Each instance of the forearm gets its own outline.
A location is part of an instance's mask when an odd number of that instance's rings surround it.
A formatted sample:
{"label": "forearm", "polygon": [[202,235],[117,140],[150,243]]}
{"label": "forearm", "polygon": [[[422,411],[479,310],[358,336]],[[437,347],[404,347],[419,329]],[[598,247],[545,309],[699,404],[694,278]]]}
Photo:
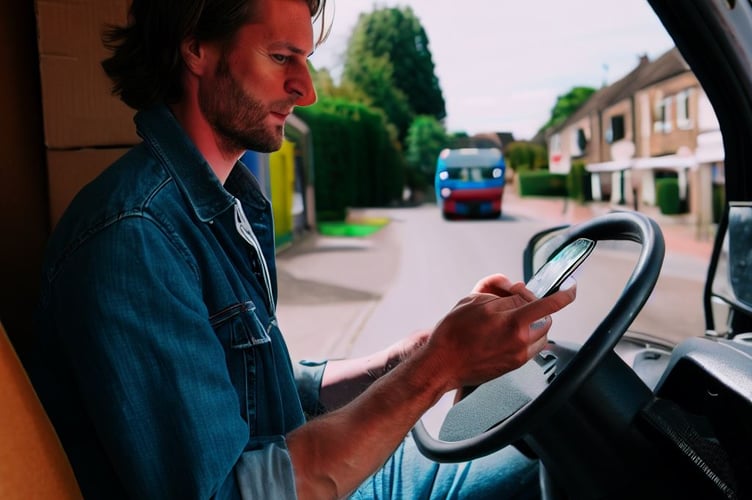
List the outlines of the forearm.
{"label": "forearm", "polygon": [[426,355],[416,354],[371,385],[349,404],[312,421],[287,436],[287,442],[295,472],[296,486],[300,498],[339,498],[349,493],[371,474],[378,469],[398,446],[415,423],[452,385],[449,380],[435,374],[440,373],[440,363]]}
{"label": "forearm", "polygon": [[[437,325],[431,334],[424,332],[413,336],[409,342],[396,344],[386,352],[400,353],[398,365],[374,382],[350,403],[300,427],[286,436],[294,471],[297,493],[302,498],[337,498],[348,494],[382,465],[421,416],[447,392],[460,387],[477,385],[519,367],[539,352],[545,345],[550,319],[535,321],[560,309],[573,300],[575,291],[573,287],[532,302],[519,295],[503,296],[485,293],[476,293],[462,299]],[[353,366],[348,370],[342,364],[340,375],[350,373],[344,379],[353,380]],[[365,365],[378,366],[378,359],[370,359]],[[332,385],[343,381],[334,382],[337,370],[330,373]],[[487,282],[507,283],[498,279]]]}
{"label": "forearm", "polygon": [[372,355],[359,358],[329,361],[323,375],[320,396],[320,402],[328,412],[341,407],[348,403],[363,392],[377,380],[391,369],[387,351],[380,351]]}
{"label": "forearm", "polygon": [[386,348],[371,355],[353,359],[335,360],[329,361],[323,375],[319,399],[321,403],[328,412],[346,405],[364,391],[377,380],[390,371],[410,356],[427,342],[431,333],[427,331],[418,331]]}

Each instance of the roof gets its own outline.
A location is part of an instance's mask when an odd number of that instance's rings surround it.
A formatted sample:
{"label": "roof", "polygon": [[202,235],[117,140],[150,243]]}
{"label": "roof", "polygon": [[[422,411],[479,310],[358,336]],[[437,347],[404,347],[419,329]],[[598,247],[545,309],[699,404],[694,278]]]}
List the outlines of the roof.
{"label": "roof", "polygon": [[646,55],[641,56],[638,64],[635,68],[622,78],[610,85],[602,88],[595,92],[582,106],[563,122],[550,130],[549,134],[562,130],[571,124],[595,112],[606,108],[623,100],[639,90],[659,82],[689,71],[690,68],[675,46],[651,62]]}

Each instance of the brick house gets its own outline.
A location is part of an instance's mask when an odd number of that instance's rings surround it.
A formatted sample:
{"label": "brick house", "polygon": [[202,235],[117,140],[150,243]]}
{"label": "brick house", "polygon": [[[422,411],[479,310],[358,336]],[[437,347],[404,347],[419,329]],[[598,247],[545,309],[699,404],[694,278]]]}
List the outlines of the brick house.
{"label": "brick house", "polygon": [[723,180],[723,150],[718,123],[709,101],[694,75],[675,47],[653,61],[642,55],[636,67],[620,80],[600,89],[562,124],[548,131],[549,167],[552,172],[568,173],[574,162],[582,162],[591,174],[593,198],[597,200],[606,200],[618,205],[629,205],[638,209],[656,204],[655,179],[668,176],[677,177],[680,188],[680,197],[684,200],[690,217],[700,225],[709,226],[713,219],[712,185]]}

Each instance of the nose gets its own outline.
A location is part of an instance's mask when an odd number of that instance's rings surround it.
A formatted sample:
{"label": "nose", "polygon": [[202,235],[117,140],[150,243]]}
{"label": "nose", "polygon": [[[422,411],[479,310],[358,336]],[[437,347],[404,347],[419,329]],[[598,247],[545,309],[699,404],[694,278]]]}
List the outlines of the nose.
{"label": "nose", "polygon": [[307,66],[302,68],[289,78],[286,83],[286,90],[288,93],[298,95],[294,105],[301,106],[308,106],[316,103],[317,97],[310,72]]}

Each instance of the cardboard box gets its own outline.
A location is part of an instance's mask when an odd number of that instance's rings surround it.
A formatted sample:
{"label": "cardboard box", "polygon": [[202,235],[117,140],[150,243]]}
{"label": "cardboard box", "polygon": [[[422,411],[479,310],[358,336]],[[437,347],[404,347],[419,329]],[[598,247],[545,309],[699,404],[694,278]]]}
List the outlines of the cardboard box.
{"label": "cardboard box", "polygon": [[40,64],[42,100],[46,146],[51,149],[66,149],[96,146],[123,146],[138,143],[133,120],[134,112],[111,93],[111,83],[101,67],[101,61],[109,55],[102,43],[101,36],[107,25],[122,25],[127,18],[128,0],[36,0],[37,30]]}
{"label": "cardboard box", "polygon": [[107,148],[105,149],[86,149],[66,151],[52,150],[47,150],[47,160],[49,184],[50,208],[50,222],[52,229],[56,225],[63,213],[79,190],[92,180],[107,167],[126,152],[129,148]]}

